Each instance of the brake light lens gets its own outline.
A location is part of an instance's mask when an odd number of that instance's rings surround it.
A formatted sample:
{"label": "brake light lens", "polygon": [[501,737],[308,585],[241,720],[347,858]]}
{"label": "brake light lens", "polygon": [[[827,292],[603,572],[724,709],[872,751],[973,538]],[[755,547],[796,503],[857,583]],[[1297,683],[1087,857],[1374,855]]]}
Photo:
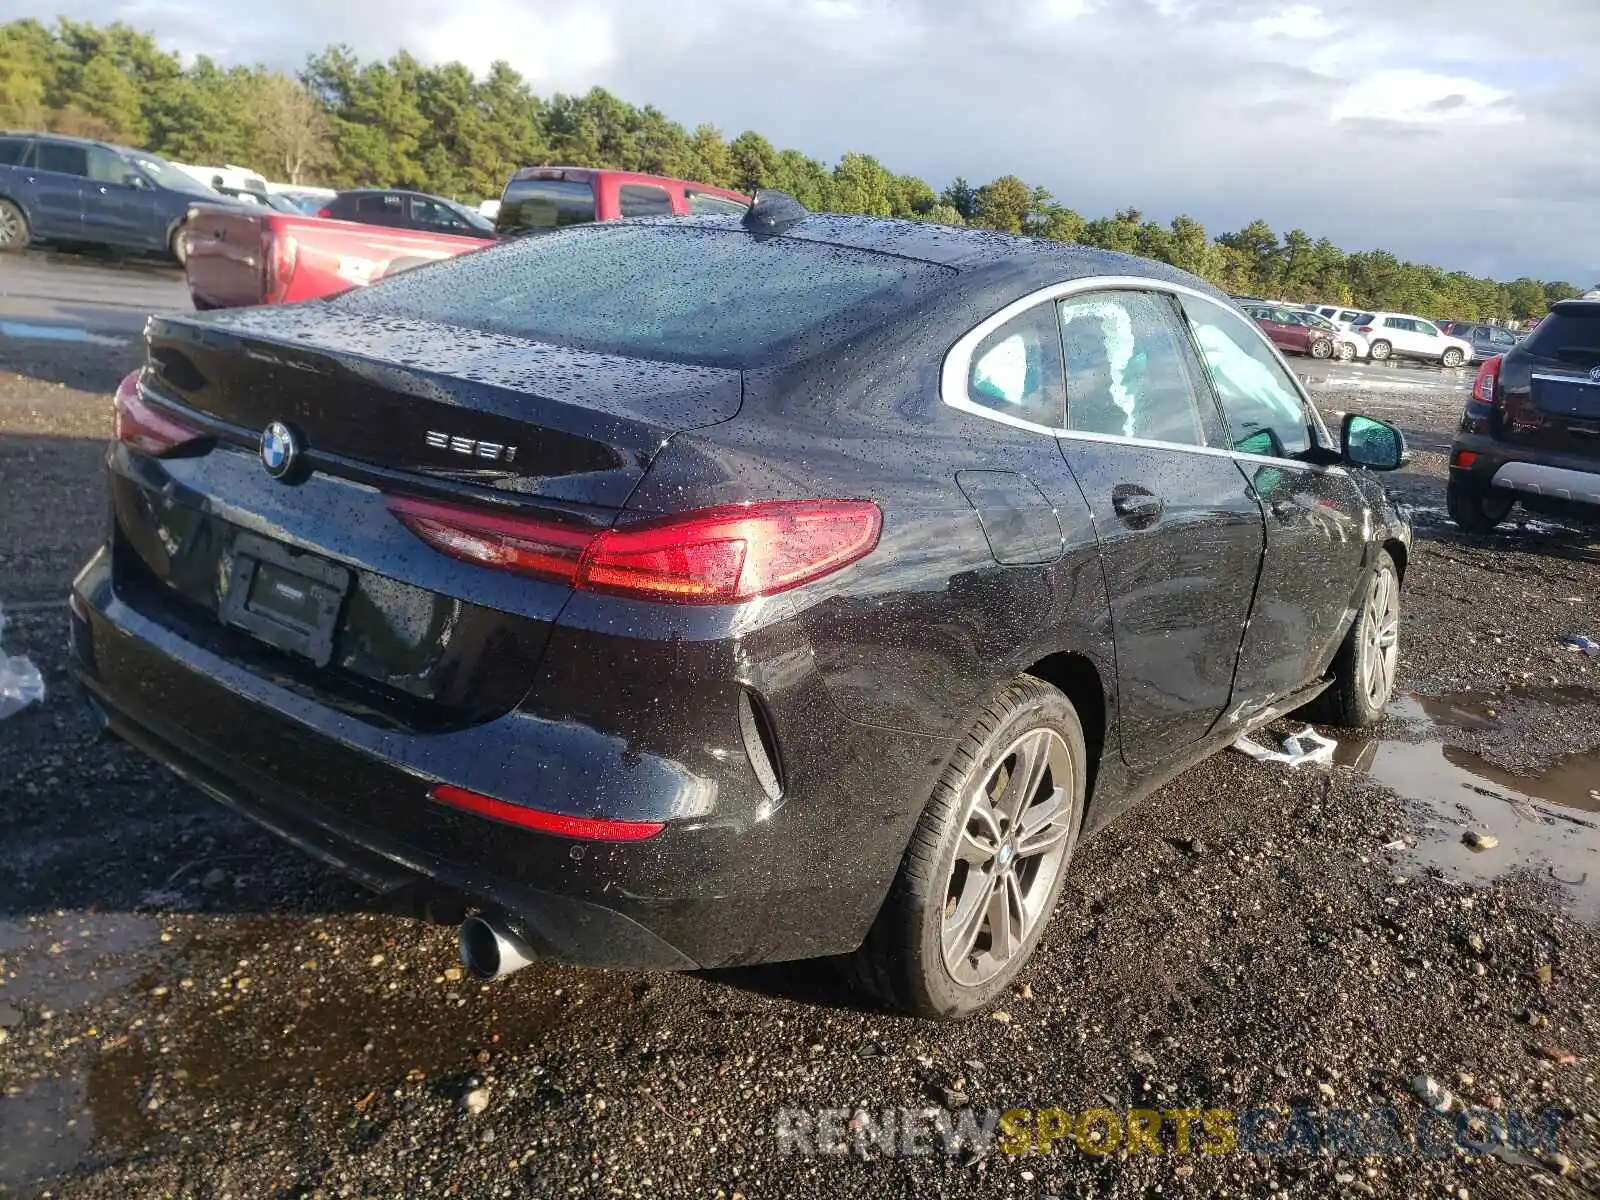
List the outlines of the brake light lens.
{"label": "brake light lens", "polygon": [[570,838],[619,842],[642,841],[654,836],[664,828],[664,822],[646,821],[628,821],[576,817],[539,810],[501,800],[452,785],[440,784],[431,789],[429,796],[436,801],[484,817],[520,827]]}
{"label": "brake light lens", "polygon": [[870,501],[836,500],[775,501],[700,510],[625,527],[595,531],[554,522],[394,496],[389,507],[411,531],[434,548],[459,559],[566,583],[577,589],[686,604],[733,604],[786,591],[828,575],[866,556],[877,544],[881,530],[881,511]]}
{"label": "brake light lens", "polygon": [[200,436],[200,432],[153,405],[145,398],[140,383],[141,372],[137,370],[125,375],[113,396],[114,422],[114,435],[117,441],[148,454],[157,455]]}
{"label": "brake light lens", "polygon": [[333,211],[328,207],[322,207],[317,211],[316,216],[320,218],[333,218]]}
{"label": "brake light lens", "polygon": [[265,276],[265,302],[269,304],[282,303],[288,293],[298,262],[298,242],[293,236],[275,233],[270,227],[265,227],[262,234],[262,257]]}
{"label": "brake light lens", "polygon": [[1484,361],[1477,374],[1471,393],[1473,398],[1483,403],[1492,405],[1497,402],[1502,360],[1503,356],[1497,355]]}
{"label": "brake light lens", "polygon": [[1373,327],[1369,324],[1367,325],[1360,325],[1355,327],[1355,332],[1365,335],[1372,333]]}

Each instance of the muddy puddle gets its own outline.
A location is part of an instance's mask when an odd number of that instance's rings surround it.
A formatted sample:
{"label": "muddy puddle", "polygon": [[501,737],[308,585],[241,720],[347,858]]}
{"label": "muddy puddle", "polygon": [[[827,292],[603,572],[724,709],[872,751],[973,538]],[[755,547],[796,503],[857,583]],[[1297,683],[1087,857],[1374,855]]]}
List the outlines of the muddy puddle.
{"label": "muddy puddle", "polygon": [[[453,932],[414,923],[265,916],[159,918],[138,914],[50,915],[0,918],[0,1026],[8,1037],[49,1047],[30,1073],[0,1078],[0,1197],[181,1137],[226,1137],[229,1126],[279,1122],[283,1114],[331,1104],[344,1119],[376,1117],[400,1090],[454,1099],[482,1078],[492,1081],[502,1060],[540,1046],[573,1019],[586,1020],[632,1003],[631,978],[540,963],[488,989],[452,969]],[[205,1113],[207,1134],[196,1134],[180,1114]]]}
{"label": "muddy puddle", "polygon": [[[1343,740],[1334,761],[1364,772],[1402,796],[1425,804],[1433,811],[1420,828],[1414,853],[1424,866],[1436,868],[1448,879],[1480,885],[1520,872],[1557,884],[1578,918],[1600,924],[1600,749],[1586,748],[1557,758],[1533,774],[1510,771],[1455,743],[1496,727],[1503,716],[1519,707],[1561,709],[1600,705],[1600,693],[1579,689],[1531,689],[1502,698],[1473,694],[1439,697],[1408,696],[1395,700],[1388,712],[1404,731],[1396,738]],[[1470,830],[1499,840],[1490,849],[1474,850],[1462,840]]]}

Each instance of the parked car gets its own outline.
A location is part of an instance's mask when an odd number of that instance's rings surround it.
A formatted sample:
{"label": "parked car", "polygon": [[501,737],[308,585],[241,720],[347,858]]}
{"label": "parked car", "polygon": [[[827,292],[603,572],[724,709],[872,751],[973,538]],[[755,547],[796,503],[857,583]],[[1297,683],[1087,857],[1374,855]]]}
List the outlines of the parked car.
{"label": "parked car", "polygon": [[200,310],[263,304],[282,304],[323,297],[446,257],[484,248],[488,243],[480,237],[418,231],[319,218],[257,204],[230,206],[195,204],[183,229],[186,248],[185,273],[194,307]]}
{"label": "parked car", "polygon": [[1462,321],[1440,323],[1441,330],[1451,336],[1468,342],[1472,349],[1473,358],[1479,361],[1508,352],[1518,344],[1518,338],[1509,330],[1489,323]]}
{"label": "parked car", "polygon": [[317,215],[321,217],[398,229],[406,229],[492,240],[496,235],[493,223],[472,209],[441,197],[397,189],[353,189],[339,193],[319,209]]}
{"label": "parked car", "polygon": [[1484,534],[1504,520],[1518,501],[1529,510],[1562,514],[1578,508],[1592,517],[1600,503],[1600,301],[1569,300],[1557,303],[1532,334],[1505,353],[1488,359],[1480,367],[1451,451],[1447,499],[1449,515],[1462,529]]}
{"label": "parked car", "polygon": [[1313,311],[1343,329],[1353,329],[1358,325],[1370,323],[1374,314],[1359,309],[1345,308],[1339,306],[1319,305],[1313,307]]}
{"label": "parked car", "polygon": [[1349,414],[1335,437],[1270,342],[1214,287],[1165,265],[1084,247],[861,216],[820,216],[767,193],[746,215],[630,222],[514,240],[306,307],[150,317],[144,366],[117,389],[108,540],[75,578],[70,608],[74,667],[112,730],[280,834],[384,888],[410,886],[468,907],[460,949],[473,974],[492,979],[538,955],[615,967],[686,969],[855,952],[863,985],[899,1008],[942,1018],[970,1014],[1003,993],[1047,926],[1077,841],[1180,770],[1289,711],[1352,727],[1378,720],[1394,683],[1400,596],[1411,536],[1374,473],[1402,463],[1404,438],[1387,423]]}
{"label": "parked car", "polygon": [[1255,304],[1244,304],[1244,311],[1258,324],[1275,346],[1286,353],[1305,354],[1318,359],[1328,359],[1339,353],[1339,344],[1335,339],[1335,335],[1302,319],[1309,314],[1279,306]]}
{"label": "parked car", "polygon": [[103,245],[121,249],[171,254],[181,264],[185,250],[179,231],[191,204],[200,199],[223,203],[220,194],[154,154],[107,143],[47,134],[0,133],[0,251],[16,251],[36,240],[54,240]]}
{"label": "parked car", "polygon": [[524,168],[516,172],[506,184],[495,219],[495,228],[503,235],[543,233],[566,225],[644,216],[742,214],[749,206],[750,198],[733,190],[696,182],[632,172],[553,166]]}
{"label": "parked car", "polygon": [[1285,310],[1278,316],[1294,324],[1304,325],[1323,333],[1333,340],[1335,346],[1333,357],[1341,361],[1369,358],[1370,352],[1367,339],[1350,328],[1324,317],[1312,306],[1297,306]]}
{"label": "parked car", "polygon": [[1448,367],[1458,367],[1474,359],[1473,346],[1465,340],[1443,334],[1429,321],[1403,313],[1367,313],[1368,321],[1354,326],[1355,331],[1368,339],[1371,357],[1378,361],[1399,357],[1433,362]]}

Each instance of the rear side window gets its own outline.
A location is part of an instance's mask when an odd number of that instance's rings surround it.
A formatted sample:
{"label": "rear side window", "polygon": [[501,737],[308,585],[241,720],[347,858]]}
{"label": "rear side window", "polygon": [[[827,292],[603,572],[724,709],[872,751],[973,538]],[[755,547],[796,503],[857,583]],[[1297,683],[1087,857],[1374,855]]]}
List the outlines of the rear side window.
{"label": "rear side window", "polygon": [[619,212],[623,218],[671,215],[673,211],[670,194],[663,188],[651,185],[624,184],[619,189]]}
{"label": "rear side window", "polygon": [[1010,320],[984,338],[974,350],[970,361],[967,396],[974,405],[1054,429],[1061,428],[1065,411],[1061,342],[1053,305],[1044,302]]}
{"label": "rear side window", "polygon": [[1106,293],[1066,299],[1059,306],[1066,371],[1068,427],[1076,431],[1202,446],[1205,440],[1197,398],[1184,362],[1185,355],[1164,302],[1148,293]]}
{"label": "rear side window", "polygon": [[953,270],[922,261],[793,238],[758,239],[739,229],[667,225],[623,226],[598,224],[543,237],[525,238],[479,253],[452,258],[425,272],[401,275],[331,302],[351,309],[491,331],[606,353],[734,367],[762,365],[849,336],[872,323],[901,314],[955,274]]}
{"label": "rear side window", "polygon": [[84,146],[42,141],[37,144],[35,166],[41,170],[81,176],[87,176],[88,164],[87,150]]}
{"label": "rear side window", "polygon": [[0,138],[0,165],[16,165],[20,163],[28,144],[26,139],[16,138]]}
{"label": "rear side window", "polygon": [[1589,304],[1576,311],[1572,309],[1552,311],[1521,344],[1524,349],[1539,357],[1558,361],[1582,368],[1591,368],[1600,364],[1600,304]]}
{"label": "rear side window", "polygon": [[1306,414],[1299,392],[1278,360],[1255,330],[1219,305],[1185,296],[1180,299],[1226,418],[1230,445],[1234,450],[1276,457],[1292,456],[1308,450],[1311,444]]}
{"label": "rear side window", "polygon": [[506,187],[496,219],[496,229],[503,234],[555,228],[594,221],[596,216],[595,197],[592,185],[588,181],[556,179],[513,179]]}
{"label": "rear side window", "polygon": [[363,219],[388,224],[400,222],[405,215],[401,196],[383,193],[382,195],[365,195],[357,198],[355,209],[357,216]]}
{"label": "rear side window", "polygon": [[688,189],[686,195],[688,211],[692,215],[741,215],[747,210],[747,205],[723,197]]}

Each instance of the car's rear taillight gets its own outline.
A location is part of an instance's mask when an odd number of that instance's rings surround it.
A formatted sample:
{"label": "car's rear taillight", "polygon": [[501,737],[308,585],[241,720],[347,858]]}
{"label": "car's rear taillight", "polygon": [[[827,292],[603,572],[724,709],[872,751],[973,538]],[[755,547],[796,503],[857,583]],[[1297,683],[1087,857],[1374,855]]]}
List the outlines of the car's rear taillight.
{"label": "car's rear taillight", "polygon": [[1492,405],[1496,403],[1499,392],[1499,383],[1503,356],[1497,355],[1484,361],[1477,374],[1471,393],[1473,398],[1485,404]]}
{"label": "car's rear taillight", "polygon": [[1373,327],[1370,325],[1359,325],[1361,326],[1356,326],[1354,331],[1363,335],[1370,335],[1373,331]]}
{"label": "car's rear taillight", "polygon": [[318,209],[315,215],[319,218],[333,218],[333,211],[328,207],[323,207]]}
{"label": "car's rear taillight", "polygon": [[275,233],[270,227],[263,229],[262,257],[265,281],[264,299],[267,304],[281,304],[288,293],[298,262],[298,244],[295,238],[289,235]]}
{"label": "car's rear taillight", "polygon": [[706,509],[598,532],[571,525],[394,496],[389,507],[411,531],[434,548],[462,560],[566,583],[580,590],[687,604],[736,603],[785,591],[830,574],[862,558],[876,546],[881,529],[881,511],[870,501],[836,500],[775,501]]}
{"label": "car's rear taillight", "polygon": [[157,455],[200,436],[200,432],[152,404],[145,397],[140,385],[141,372],[136,370],[125,376],[113,395],[114,434],[117,441],[149,454]]}

